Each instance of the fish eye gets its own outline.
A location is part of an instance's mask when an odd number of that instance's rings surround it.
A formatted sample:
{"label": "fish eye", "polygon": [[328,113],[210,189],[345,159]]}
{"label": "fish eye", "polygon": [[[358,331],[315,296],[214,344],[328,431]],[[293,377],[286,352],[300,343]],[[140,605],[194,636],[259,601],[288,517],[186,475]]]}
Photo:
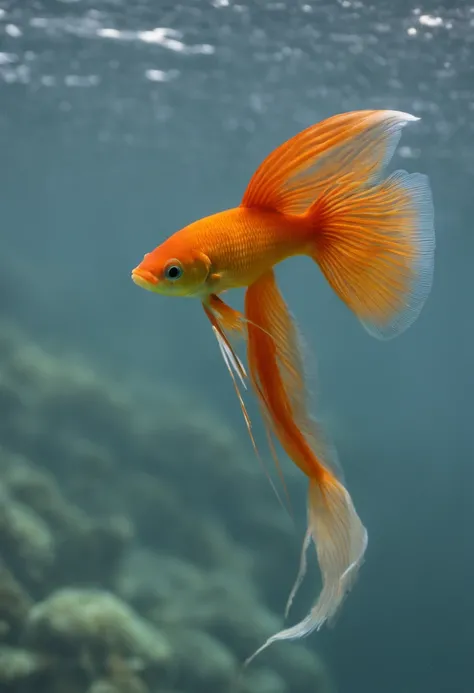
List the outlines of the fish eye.
{"label": "fish eye", "polygon": [[183,269],[180,263],[176,260],[171,260],[168,264],[165,269],[164,273],[166,278],[171,281],[176,281],[181,277],[183,273]]}

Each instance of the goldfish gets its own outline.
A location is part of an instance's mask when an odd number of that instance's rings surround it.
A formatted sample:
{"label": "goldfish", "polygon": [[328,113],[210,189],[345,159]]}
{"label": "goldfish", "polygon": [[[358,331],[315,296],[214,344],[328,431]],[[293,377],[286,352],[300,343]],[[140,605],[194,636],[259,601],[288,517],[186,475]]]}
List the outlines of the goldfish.
{"label": "goldfish", "polygon": [[[286,614],[305,574],[307,549],[314,544],[322,579],[321,590],[309,613],[301,621],[274,634],[247,660],[247,664],[273,642],[301,638],[333,621],[355,580],[364,561],[369,535],[357,512],[322,427],[311,414],[300,333],[276,282],[275,266],[293,256],[305,256],[318,265],[331,288],[373,337],[388,340],[402,333],[416,320],[430,293],[433,281],[435,248],[434,209],[428,176],[399,170],[388,175],[384,172],[399,142],[403,128],[418,117],[394,110],[362,110],[337,114],[303,130],[273,150],[258,167],[249,182],[239,205],[200,219],[175,232],[145,256],[132,273],[133,282],[144,289],[167,296],[190,297],[200,299],[235,387],[253,445],[256,449],[251,423],[240,390],[249,382],[256,395],[270,441],[277,440],[287,455],[308,479],[307,522],[299,572],[288,601]],[[235,288],[245,288],[244,312],[236,311],[220,295]],[[244,335],[248,373],[234,346],[233,338]]]}

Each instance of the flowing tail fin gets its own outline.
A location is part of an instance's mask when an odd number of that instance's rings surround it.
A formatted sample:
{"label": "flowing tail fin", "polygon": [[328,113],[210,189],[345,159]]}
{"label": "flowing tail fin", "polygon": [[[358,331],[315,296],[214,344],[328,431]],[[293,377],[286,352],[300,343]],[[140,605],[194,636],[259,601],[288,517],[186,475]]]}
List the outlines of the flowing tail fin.
{"label": "flowing tail fin", "polygon": [[[309,546],[308,535],[312,538],[316,548],[323,584],[322,590],[316,603],[306,617],[294,626],[284,629],[268,638],[262,646],[246,660],[246,665],[273,643],[282,640],[295,640],[306,636],[334,618],[355,581],[367,547],[367,533],[355,509],[349,493],[341,483],[331,475],[327,474],[323,479],[310,479],[308,494],[308,529],[303,547],[304,552]],[[298,587],[304,576],[304,569],[299,573],[295,587]],[[290,600],[297,590],[293,589]]]}
{"label": "flowing tail fin", "polygon": [[433,274],[435,242],[433,220],[433,209],[427,176],[397,171],[384,181],[374,186],[362,186],[358,183],[342,185],[327,190],[309,209],[308,217],[314,228],[314,244],[310,254],[320,267],[333,289],[359,319],[370,334],[381,339],[389,339],[401,333],[416,320],[431,290]]}
{"label": "flowing tail fin", "polygon": [[[245,301],[248,335],[248,359],[251,380],[266,418],[274,433],[289,456],[309,477],[308,526],[303,548],[303,553],[312,541],[316,548],[323,584],[319,598],[308,616],[299,623],[274,635],[248,659],[247,663],[274,641],[300,638],[319,628],[336,614],[353,582],[362,563],[367,544],[367,533],[355,510],[349,494],[337,476],[322,431],[308,413],[304,373],[296,328],[276,284],[274,273],[269,271],[247,289]],[[297,580],[289,599],[292,599],[304,575],[306,561],[302,561]]]}
{"label": "flowing tail fin", "polygon": [[283,214],[306,217],[309,223],[310,239],[304,249],[318,264],[335,292],[356,315],[372,335],[386,339],[396,336],[412,324],[419,314],[430,292],[433,278],[435,243],[433,206],[428,178],[422,174],[397,171],[384,180],[383,172],[399,141],[403,127],[418,118],[402,112],[386,110],[367,110],[336,115],[308,128],[281,145],[264,160],[250,181],[242,201],[243,206],[257,206],[275,209]]}

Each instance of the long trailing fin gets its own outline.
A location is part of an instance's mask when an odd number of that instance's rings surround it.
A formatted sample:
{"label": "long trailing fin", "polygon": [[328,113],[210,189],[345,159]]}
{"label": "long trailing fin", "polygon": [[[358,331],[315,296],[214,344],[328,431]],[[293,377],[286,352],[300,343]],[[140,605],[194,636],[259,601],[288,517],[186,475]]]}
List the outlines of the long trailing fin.
{"label": "long trailing fin", "polygon": [[[284,640],[294,640],[304,637],[317,630],[326,622],[331,623],[340,609],[346,596],[354,584],[367,547],[367,533],[355,509],[349,494],[342,484],[334,479],[326,478],[322,484],[310,479],[308,498],[309,512],[309,525],[308,529],[315,544],[323,580],[323,588],[316,603],[305,618],[295,625],[270,636],[265,643],[244,662],[246,666],[273,643]],[[306,568],[304,558],[300,568],[299,579]],[[307,534],[302,550],[306,549]],[[294,586],[299,586],[301,579]],[[293,588],[291,597],[296,592]]]}
{"label": "long trailing fin", "polygon": [[[296,329],[277,286],[273,272],[269,271],[246,290],[245,310],[248,320],[248,350],[249,376],[271,423],[272,430],[289,456],[309,478],[308,513],[308,528],[303,544],[299,571],[287,604],[288,610],[303,579],[306,569],[306,552],[311,539],[315,546],[322,577],[322,589],[316,603],[306,618],[299,623],[274,635],[246,661],[246,665],[274,641],[303,637],[335,617],[362,564],[367,544],[367,532],[355,510],[350,496],[343,484],[331,469],[331,452],[320,428],[308,413],[302,358],[298,342]],[[254,325],[262,326],[263,330],[256,329]]]}
{"label": "long trailing fin", "polygon": [[[298,329],[278,288],[273,270],[268,272],[247,289],[245,300],[245,317],[247,321],[249,374],[253,387],[257,394],[265,417],[287,454],[292,457],[288,449],[294,447],[294,438],[289,439],[288,446],[283,440],[290,425],[298,431],[299,435],[324,462],[325,467],[341,480],[343,476],[334,446],[320,424],[310,413],[305,365],[302,353],[302,340]],[[313,467],[309,467],[298,454],[299,463],[306,475],[310,476],[314,471]],[[277,427],[277,413],[284,417],[288,427]],[[279,405],[279,412],[275,411],[275,405]]]}
{"label": "long trailing fin", "polygon": [[293,513],[291,499],[285,479],[281,465],[275,446],[274,437],[271,420],[268,415],[268,411],[263,407],[259,397],[259,406],[270,452],[281,483],[284,491],[287,502],[287,510],[292,519],[294,520],[294,515]]}
{"label": "long trailing fin", "polygon": [[[213,312],[217,320],[223,331],[226,329],[241,336],[246,335],[245,328],[249,323],[248,318],[227,304],[218,295],[212,294],[208,298],[207,305]],[[271,427],[269,423],[266,410],[261,407],[259,399],[259,403],[262,414],[270,452],[281,483],[284,491],[287,503],[286,509],[290,516],[293,517],[290,497],[284,476],[271,434]],[[254,325],[255,328],[264,331],[260,326]],[[229,344],[226,348],[226,354],[229,350]],[[245,410],[244,417],[248,416]],[[271,335],[267,335],[271,338]]]}
{"label": "long trailing fin", "polygon": [[307,552],[312,540],[311,528],[308,525],[304,538],[301,551],[299,568],[296,579],[289,595],[285,609],[285,619],[288,615],[297,592],[306,574],[307,568]]}
{"label": "long trailing fin", "polygon": [[[213,312],[214,304],[207,305],[203,302],[203,308],[210,322],[221,352],[224,362],[231,377],[233,384],[241,409],[254,452],[262,468],[281,507],[292,517],[289,494],[273,447],[269,448],[274,460],[290,507],[286,507],[282,500],[277,488],[266,467],[255,440],[253,433],[251,419],[241,393],[238,380],[246,390],[247,373],[241,361],[232,346],[218,318]],[[231,323],[226,323],[235,325],[234,329],[240,331],[240,324],[245,324],[244,315],[241,322],[239,318],[239,313],[219,299],[221,314],[228,316],[234,314]]]}

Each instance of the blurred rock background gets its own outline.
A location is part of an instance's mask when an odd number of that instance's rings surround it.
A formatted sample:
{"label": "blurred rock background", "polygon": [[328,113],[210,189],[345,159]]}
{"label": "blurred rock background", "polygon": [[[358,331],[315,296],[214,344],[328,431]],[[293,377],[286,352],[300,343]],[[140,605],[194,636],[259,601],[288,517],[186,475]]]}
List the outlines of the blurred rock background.
{"label": "blurred rock background", "polygon": [[16,328],[0,324],[0,556],[0,690],[27,693],[222,693],[234,691],[262,693],[329,693],[331,682],[319,656],[301,646],[275,647],[241,675],[240,667],[245,658],[282,624],[275,611],[281,610],[288,585],[278,578],[282,565],[296,568],[299,548],[292,526],[283,512],[276,512],[272,492],[262,494],[261,471],[253,460],[244,459],[239,441],[224,423],[182,394],[159,392],[149,408],[78,360],[50,354]]}

